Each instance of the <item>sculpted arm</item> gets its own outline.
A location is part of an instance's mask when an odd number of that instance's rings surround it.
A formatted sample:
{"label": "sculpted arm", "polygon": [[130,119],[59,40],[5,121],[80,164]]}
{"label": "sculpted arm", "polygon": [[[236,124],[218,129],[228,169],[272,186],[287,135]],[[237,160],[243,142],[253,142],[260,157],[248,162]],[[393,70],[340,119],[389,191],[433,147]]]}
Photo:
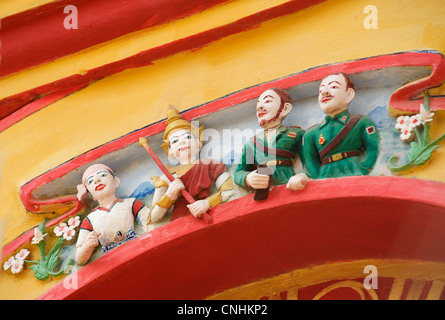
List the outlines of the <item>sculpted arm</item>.
{"label": "sculpted arm", "polygon": [[234,193],[234,188],[233,181],[228,171],[226,171],[219,175],[215,182],[216,193],[211,195],[205,199],[196,201],[192,204],[189,204],[188,207],[190,211],[194,216],[199,217],[210,209],[216,206],[221,203],[229,200]]}
{"label": "sculpted arm", "polygon": [[[300,130],[298,131],[299,135],[299,139],[297,143],[297,150],[299,150],[300,162],[301,163],[300,169],[297,174],[296,174],[290,178],[286,186],[288,188],[292,190],[303,190],[310,179],[306,170],[305,163],[306,163],[305,158],[305,156],[303,148],[303,141],[305,134],[304,130]],[[301,168],[302,165],[303,168]]]}
{"label": "sculpted arm", "polygon": [[254,154],[255,147],[252,141],[253,140],[249,140],[244,147],[240,161],[237,166],[235,170],[234,177],[234,182],[239,185],[245,188],[264,189],[268,187],[270,178],[268,176],[259,174],[257,172],[255,163]]}
{"label": "sculpted arm", "polygon": [[152,203],[152,207],[150,215],[150,222],[156,222],[162,219],[170,208],[175,202],[179,196],[181,190],[185,188],[181,180],[177,179],[170,183],[167,182],[164,176],[161,178],[157,177],[153,177],[154,184],[156,188],[155,191]]}
{"label": "sculpted arm", "polygon": [[362,139],[365,149],[365,153],[361,161],[361,164],[363,168],[365,175],[369,174],[372,169],[376,163],[379,152],[379,133],[377,128],[375,124],[369,119],[363,116],[362,124],[363,128],[361,131]]}
{"label": "sculpted arm", "polygon": [[84,229],[80,229],[79,236],[76,245],[76,263],[79,265],[83,265],[87,263],[91,256],[94,250],[99,244],[99,239],[100,233],[93,231],[89,231]]}

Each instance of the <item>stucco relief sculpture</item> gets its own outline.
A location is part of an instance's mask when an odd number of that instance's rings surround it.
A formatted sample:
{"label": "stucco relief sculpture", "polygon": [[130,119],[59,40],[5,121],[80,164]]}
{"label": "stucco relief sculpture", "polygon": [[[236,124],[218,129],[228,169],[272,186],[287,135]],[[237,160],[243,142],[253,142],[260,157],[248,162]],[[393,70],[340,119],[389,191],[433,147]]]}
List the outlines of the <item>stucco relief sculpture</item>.
{"label": "stucco relief sculpture", "polygon": [[145,138],[140,139],[140,144],[146,148],[155,160],[160,168],[164,168],[164,175],[152,177],[155,188],[151,212],[151,217],[164,217],[171,207],[173,209],[171,220],[177,219],[190,213],[197,218],[206,216],[207,211],[219,204],[228,200],[234,192],[233,181],[225,164],[212,159],[200,159],[199,155],[202,147],[202,134],[204,126],[197,128],[188,121],[184,119],[174,107],[168,107],[166,126],[161,147],[171,159],[179,160],[179,165],[175,166],[163,165],[149,147]]}
{"label": "stucco relief sculpture", "polygon": [[4,270],[10,269],[12,274],[20,274],[25,268],[25,264],[30,265],[29,269],[33,270],[35,278],[42,281],[48,280],[50,278],[58,277],[66,273],[67,268],[73,264],[72,258],[59,266],[59,259],[60,253],[64,245],[73,241],[76,234],[76,229],[80,224],[80,219],[79,216],[70,217],[67,222],[62,222],[53,229],[51,233],[58,237],[58,240],[47,253],[47,239],[48,233],[46,227],[47,218],[45,218],[38,227],[34,228],[34,236],[30,243],[38,246],[40,254],[40,260],[31,260],[27,259],[31,252],[25,248],[21,249],[18,253],[10,257],[3,265]]}
{"label": "stucco relief sculpture", "polygon": [[416,166],[423,166],[431,157],[433,152],[436,148],[440,147],[439,143],[445,139],[445,134],[444,134],[432,141],[430,135],[430,123],[433,119],[434,113],[430,112],[429,99],[429,94],[427,90],[424,99],[424,103],[420,104],[419,113],[411,116],[407,115],[402,115],[397,118],[395,128],[400,131],[400,139],[406,142],[410,142],[410,149],[408,155],[408,161],[406,164],[398,166],[396,164],[399,159],[399,156],[392,156],[389,160],[389,169],[393,172],[401,172],[406,171]]}
{"label": "stucco relief sculpture", "polygon": [[308,129],[303,139],[303,156],[305,160],[305,169],[297,175],[301,184],[305,185],[310,178],[317,179],[359,175],[368,175],[375,164],[379,153],[379,135],[378,130],[374,122],[365,116],[352,116],[349,112],[349,106],[355,95],[355,87],[348,75],[343,73],[330,74],[322,80],[319,87],[318,103],[321,109],[326,115],[324,120],[319,124]]}
{"label": "stucco relief sculpture", "polygon": [[282,122],[292,109],[291,99],[289,94],[280,88],[273,88],[265,91],[261,94],[257,102],[256,111],[257,119],[260,126],[264,129],[263,132],[253,137],[245,144],[241,158],[236,168],[234,176],[235,183],[245,188],[256,190],[255,200],[261,200],[266,199],[269,186],[287,184],[287,187],[294,190],[302,188],[301,182],[296,179],[295,173],[293,167],[294,161],[301,153],[302,146],[301,146],[304,130],[298,127],[288,127],[282,126]]}
{"label": "stucco relief sculpture", "polygon": [[82,177],[82,184],[78,185],[78,198],[81,199],[89,192],[92,196],[99,204],[82,222],[76,245],[76,262],[80,265],[87,263],[96,247],[102,245],[102,253],[105,253],[137,236],[134,230],[135,218],[139,218],[145,231],[150,220],[149,210],[142,201],[134,198],[119,199],[116,195],[116,190],[120,183],[119,178],[115,176],[112,170],[107,166],[103,164],[94,164],[87,168]]}

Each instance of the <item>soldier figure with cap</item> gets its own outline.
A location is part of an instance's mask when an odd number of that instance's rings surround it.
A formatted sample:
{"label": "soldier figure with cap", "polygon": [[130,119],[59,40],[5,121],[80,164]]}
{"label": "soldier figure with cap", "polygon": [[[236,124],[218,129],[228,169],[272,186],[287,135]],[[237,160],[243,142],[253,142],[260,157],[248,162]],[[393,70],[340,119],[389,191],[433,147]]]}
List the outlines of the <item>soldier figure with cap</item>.
{"label": "soldier figure with cap", "polygon": [[355,87],[348,75],[344,73],[336,73],[323,78],[319,87],[318,101],[322,110],[326,115],[322,122],[307,130],[303,140],[303,150],[305,161],[305,169],[296,176],[300,184],[304,186],[310,178],[315,179],[332,178],[345,176],[368,175],[376,162],[379,151],[379,134],[375,123],[370,119],[364,116],[352,116],[349,112],[349,106],[355,95]]}
{"label": "soldier figure with cap", "polygon": [[[234,176],[235,183],[243,187],[254,189],[258,195],[259,190],[268,190],[269,185],[276,185],[287,184],[288,188],[296,190],[301,188],[299,181],[294,180],[295,174],[293,166],[296,158],[301,155],[301,146],[304,130],[298,127],[288,127],[282,126],[282,122],[287,115],[291,112],[292,108],[290,95],[285,91],[279,88],[272,88],[263,92],[257,101],[256,112],[259,125],[265,130],[248,141],[244,147],[240,161],[236,168]],[[259,171],[268,172],[265,168],[269,169],[270,174],[263,174]],[[257,200],[265,199],[268,196],[260,196]]]}

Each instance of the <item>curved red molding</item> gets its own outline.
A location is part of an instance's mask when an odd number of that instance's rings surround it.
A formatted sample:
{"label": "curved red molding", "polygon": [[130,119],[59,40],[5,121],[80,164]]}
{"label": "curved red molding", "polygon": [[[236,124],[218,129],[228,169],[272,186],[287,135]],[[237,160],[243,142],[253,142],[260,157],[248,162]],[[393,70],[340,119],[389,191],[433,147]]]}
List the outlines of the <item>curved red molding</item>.
{"label": "curved red molding", "polygon": [[[2,45],[2,63],[0,67],[0,77],[35,66],[110,40],[135,31],[163,24],[195,14],[227,1],[223,0],[192,1],[188,0],[134,0],[130,1],[122,0],[96,0],[92,1],[78,0],[63,0],[49,3],[40,7],[16,14],[2,19],[1,31]],[[64,9],[68,4],[77,7],[78,17],[78,29],[64,29],[64,19],[69,15],[64,13]]]}
{"label": "curved red molding", "polygon": [[[102,0],[92,1],[78,0],[74,2],[63,0],[48,5],[47,9],[38,8],[2,21],[2,43],[8,44],[3,47],[2,62],[10,60],[10,63],[1,63],[0,75],[17,71],[21,69],[42,63],[87,47],[133,31],[153,26],[198,12],[227,0],[217,0],[207,1],[203,4],[187,0],[136,0],[129,2],[122,0]],[[28,103],[47,93],[62,90],[68,86],[84,85],[130,68],[142,67],[150,64],[154,61],[183,51],[199,49],[219,39],[257,27],[263,22],[278,17],[294,13],[326,0],[291,0],[282,4],[256,13],[231,23],[142,52],[131,57],[89,70],[84,75],[76,74],[12,96],[0,101],[0,119],[18,110]],[[63,25],[64,14],[60,14],[65,4],[77,4],[81,13],[79,20],[79,30],[64,30]],[[36,15],[46,17],[40,21],[44,26],[38,26],[32,21],[26,20]],[[31,46],[34,50],[22,50]],[[54,48],[54,43],[59,44]]]}
{"label": "curved red molding", "polygon": [[[391,259],[409,261],[424,261],[445,263],[445,196],[445,184],[441,183],[396,177],[378,177],[364,176],[311,181],[303,192],[295,192],[280,186],[272,189],[267,201],[253,201],[253,194],[220,205],[211,210],[214,222],[211,226],[191,216],[186,216],[143,235],[117,248],[80,269],[42,295],[40,299],[203,299],[211,295],[255,280],[267,278],[301,268],[340,261],[351,261],[365,259]],[[65,285],[75,283],[76,287]]]}

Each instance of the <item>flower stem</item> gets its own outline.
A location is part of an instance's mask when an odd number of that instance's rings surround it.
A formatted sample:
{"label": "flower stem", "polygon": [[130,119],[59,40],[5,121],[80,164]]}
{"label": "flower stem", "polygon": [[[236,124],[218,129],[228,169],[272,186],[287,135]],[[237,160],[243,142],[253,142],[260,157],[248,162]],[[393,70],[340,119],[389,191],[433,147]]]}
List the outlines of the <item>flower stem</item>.
{"label": "flower stem", "polygon": [[[430,124],[428,123],[424,123],[424,140],[425,144],[428,144],[430,141]],[[424,107],[425,109],[429,114],[430,110],[429,99],[430,95],[428,89],[425,93],[424,100]]]}
{"label": "flower stem", "polygon": [[425,140],[424,142],[425,138],[424,140],[425,137],[421,137],[423,136],[421,135],[418,127],[415,127],[417,128],[413,128],[415,129],[413,130],[416,136],[417,140],[421,145],[423,147],[425,144]]}
{"label": "flower stem", "polygon": [[40,263],[40,261],[30,260],[24,260],[25,263],[32,263],[36,264]]}

